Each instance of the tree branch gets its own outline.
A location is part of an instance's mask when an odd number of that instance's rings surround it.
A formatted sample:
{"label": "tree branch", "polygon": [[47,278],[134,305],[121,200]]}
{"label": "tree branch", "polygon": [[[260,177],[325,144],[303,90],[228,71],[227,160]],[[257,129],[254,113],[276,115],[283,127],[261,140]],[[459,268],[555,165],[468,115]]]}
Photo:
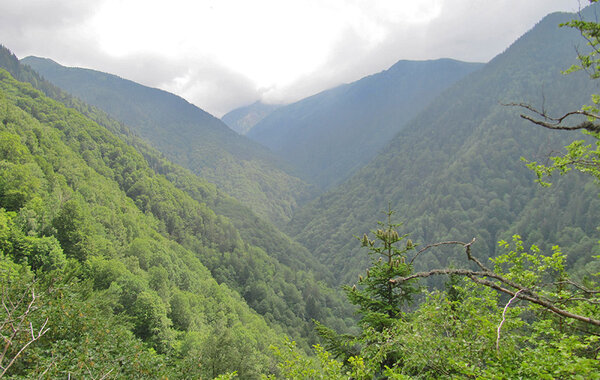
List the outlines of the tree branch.
{"label": "tree branch", "polygon": [[[548,129],[559,130],[566,130],[571,131],[584,129],[593,132],[600,132],[600,126],[597,125],[587,120],[573,126],[564,126],[558,125],[561,123],[551,123],[535,119],[527,115],[521,114],[520,117],[533,123],[541,126]],[[582,112],[578,114],[583,114]]]}
{"label": "tree branch", "polygon": [[[459,275],[470,278],[474,282],[496,290],[514,297],[522,299],[541,306],[558,315],[567,318],[573,319],[600,327],[600,320],[576,314],[560,308],[552,301],[544,298],[533,290],[523,286],[505,277],[490,270],[471,254],[471,246],[475,241],[474,237],[470,243],[463,243],[469,261],[473,261],[482,270],[478,271],[463,269],[435,269],[425,272],[418,272],[406,277],[399,277],[395,279],[390,279],[389,282],[394,284],[408,281],[419,278],[425,278],[437,275]],[[436,244],[432,244],[424,248],[424,250],[430,247],[453,243],[460,244],[460,242],[444,242]],[[493,279],[499,282],[492,281],[487,278]],[[572,281],[568,281],[573,285]],[[517,289],[512,290],[508,288]]]}
{"label": "tree branch", "polygon": [[415,259],[423,252],[431,248],[432,248],[444,245],[459,245],[466,246],[471,244],[474,242],[475,238],[469,243],[466,243],[458,241],[449,241],[434,243],[435,244],[430,244],[424,247],[416,253],[414,257],[410,260],[409,264],[412,264]]}
{"label": "tree branch", "polygon": [[594,113],[582,110],[568,112],[559,117],[552,117],[547,114],[545,110],[540,111],[528,104],[524,103],[501,103],[505,106],[514,106],[523,108],[535,114],[544,120],[540,120],[527,115],[521,114],[520,117],[542,127],[555,130],[568,130],[568,131],[584,129],[593,132],[600,132],[600,125],[597,125],[588,120],[582,122],[578,124],[569,126],[561,125],[566,119],[572,116],[583,116],[599,120],[600,116]]}
{"label": "tree branch", "polygon": [[517,297],[521,290],[520,290],[516,292],[516,293],[508,302],[505,306],[503,310],[502,317],[502,319],[497,329],[496,351],[498,354],[499,350],[499,343],[500,339],[501,329],[506,319],[506,313],[509,306]]}
{"label": "tree branch", "polygon": [[[27,347],[40,338],[50,329],[46,327],[48,321],[47,317],[37,333],[34,331],[32,323],[27,321],[30,314],[37,309],[35,305],[37,297],[32,286],[31,289],[31,299],[23,311],[18,313],[21,315],[16,316],[19,307],[28,292],[25,292],[23,297],[15,304],[6,295],[6,289],[3,289],[2,304],[7,314],[1,328],[8,327],[12,330],[10,336],[1,335],[5,342],[3,350],[0,354],[0,379],[4,376],[8,370]],[[18,334],[25,333],[26,329],[29,336],[27,342],[22,345],[6,366],[3,366],[2,363],[6,357],[9,349],[13,344]],[[11,306],[10,310],[7,305],[7,300]]]}

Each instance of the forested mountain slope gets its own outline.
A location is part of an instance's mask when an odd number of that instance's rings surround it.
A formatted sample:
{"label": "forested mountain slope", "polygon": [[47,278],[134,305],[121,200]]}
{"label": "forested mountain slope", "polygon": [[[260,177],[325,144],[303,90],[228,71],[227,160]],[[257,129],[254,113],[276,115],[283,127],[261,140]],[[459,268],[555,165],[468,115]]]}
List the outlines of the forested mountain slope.
{"label": "forested mountain slope", "polygon": [[164,91],[143,86],[116,76],[92,70],[64,67],[49,59],[29,57],[22,60],[49,81],[86,102],[103,110],[112,117],[126,124],[137,134],[151,143],[171,160],[185,167],[218,186],[253,209],[260,216],[277,223],[287,222],[296,206],[311,196],[311,187],[293,175],[283,163],[263,147],[234,132],[218,119],[179,97]]}
{"label": "forested mountain slope", "polygon": [[273,150],[299,169],[304,178],[325,188],[336,184],[367,163],[407,121],[411,119],[442,91],[464,76],[483,65],[476,63],[468,63],[447,59],[431,61],[400,61],[385,71],[364,78],[358,81],[331,89],[276,110],[252,128],[247,136]]}
{"label": "forested mountain slope", "polygon": [[244,107],[237,108],[222,116],[221,120],[238,133],[244,135],[248,133],[255,125],[281,106],[276,104],[266,104],[259,101]]}
{"label": "forested mountain slope", "polygon": [[[289,225],[293,234],[321,257],[345,283],[355,281],[357,271],[365,266],[366,259],[360,258],[358,242],[352,237],[368,231],[390,206],[397,211],[396,219],[404,222],[403,230],[410,233],[413,241],[424,244],[444,240],[468,241],[477,236],[479,248],[490,256],[494,255],[497,241],[513,232],[521,233],[526,241],[546,247],[553,244],[561,244],[572,262],[588,260],[597,239],[597,228],[600,212],[600,202],[589,180],[574,176],[543,189],[534,182],[535,176],[520,160],[520,156],[544,162],[552,151],[559,151],[574,134],[545,130],[519,118],[520,109],[503,106],[506,102],[527,102],[556,116],[590,102],[590,94],[599,90],[583,71],[566,76],[560,73],[578,61],[575,46],[586,46],[578,32],[557,26],[577,16],[561,13],[548,16],[482,69],[473,73],[443,93],[394,137],[380,154],[349,180],[300,210]],[[420,261],[433,268],[446,264],[447,257],[431,255]]]}
{"label": "forested mountain slope", "polygon": [[[134,136],[129,136],[129,146],[102,126],[73,109],[83,109],[90,117],[127,138],[127,129],[40,79],[29,68],[7,64],[12,58],[4,49],[1,61],[19,76],[31,81],[71,106],[67,108],[47,98],[27,85],[14,81],[7,73],[3,73],[3,129],[7,134],[1,189],[1,206],[17,215],[8,215],[9,220],[27,218],[28,229],[19,232],[31,236],[57,236],[57,249],[91,267],[81,278],[106,277],[103,287],[120,286],[123,273],[105,272],[125,265],[136,276],[159,276],[162,291],[156,290],[161,297],[166,315],[157,315],[162,322],[151,335],[137,335],[161,350],[168,350],[200,326],[187,320],[178,325],[177,318],[205,318],[210,327],[219,319],[200,307],[227,302],[220,293],[196,288],[192,291],[211,300],[197,300],[186,293],[176,299],[189,281],[207,281],[218,289],[216,279],[236,301],[234,307],[252,315],[269,337],[269,328],[285,332],[305,342],[313,336],[311,318],[329,320],[343,329],[346,323],[341,319],[350,313],[337,294],[318,280],[331,278],[322,267],[313,263],[307,251],[255,216],[250,211],[189,172],[170,163]],[[132,318],[134,298],[117,301],[116,314]],[[262,339],[259,346],[247,348],[249,357],[268,354]],[[240,339],[249,339],[256,331],[240,323]],[[271,328],[248,309],[245,302],[265,317]],[[21,253],[15,254],[16,261],[33,263]],[[214,368],[234,370],[233,363],[224,363]],[[174,309],[173,303],[181,302],[191,311]],[[205,343],[220,338],[211,333],[205,336]],[[139,282],[136,292],[144,289],[144,279],[133,279]],[[27,153],[27,159],[12,157],[20,151]],[[56,176],[66,188],[55,189]],[[237,344],[232,336],[230,351]],[[211,205],[223,215],[217,215],[211,209]],[[60,223],[65,223],[66,232],[61,230]],[[164,342],[156,337],[171,337]],[[222,214],[231,215],[233,223]],[[185,358],[185,352],[176,353]]]}
{"label": "forested mountain slope", "polygon": [[[0,140],[1,144],[0,177],[0,228],[3,268],[11,261],[30,266],[37,276],[35,286],[44,304],[40,314],[48,317],[49,331],[43,340],[32,347],[12,374],[35,378],[47,368],[50,377],[66,377],[68,373],[102,374],[110,370],[115,375],[136,376],[136,365],[160,375],[168,370],[164,367],[170,356],[173,371],[177,357],[186,369],[210,377],[226,370],[236,370],[230,363],[209,360],[223,354],[230,355],[237,351],[249,365],[242,370],[251,378],[268,369],[268,341],[278,341],[278,333],[249,308],[236,292],[216,282],[202,261],[203,257],[226,252],[232,244],[242,244],[229,223],[216,217],[204,206],[191,200],[149,169],[141,155],[83,116],[47,98],[28,84],[18,83],[5,71],[0,69]],[[188,233],[194,233],[197,249],[188,248],[176,241],[184,230],[180,224],[194,220],[185,217],[186,212],[203,217],[202,222],[186,226]],[[152,360],[163,361],[154,370],[134,360],[150,346],[160,355]],[[141,339],[147,346],[138,348],[139,353],[129,353],[131,342],[116,348],[121,339]],[[207,366],[201,370],[193,358],[202,355]],[[214,340],[228,342],[229,349],[214,344]],[[81,355],[71,355],[74,347]],[[241,362],[231,355],[230,361]],[[151,184],[151,192],[143,184]],[[119,361],[127,365],[119,369]]]}

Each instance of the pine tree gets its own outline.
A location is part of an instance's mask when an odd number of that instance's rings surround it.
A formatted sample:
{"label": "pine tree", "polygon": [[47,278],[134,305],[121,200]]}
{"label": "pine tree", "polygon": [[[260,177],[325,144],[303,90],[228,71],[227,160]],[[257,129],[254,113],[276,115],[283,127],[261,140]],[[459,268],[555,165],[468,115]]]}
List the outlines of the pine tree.
{"label": "pine tree", "polygon": [[[344,287],[350,303],[358,307],[357,313],[361,316],[358,324],[363,330],[358,336],[346,335],[341,335],[329,328],[316,322],[318,332],[325,342],[325,347],[339,358],[343,358],[346,363],[352,356],[361,355],[362,348],[370,345],[369,339],[373,332],[380,333],[391,326],[394,321],[403,317],[403,312],[410,303],[417,290],[412,281],[397,282],[392,279],[408,277],[412,272],[412,265],[406,259],[407,253],[415,249],[415,245],[404,235],[400,235],[396,229],[402,225],[392,223],[393,210],[389,209],[386,213],[387,222],[378,222],[380,228],[371,232],[375,240],[370,239],[368,234],[364,234],[362,238],[358,238],[362,246],[368,249],[368,253],[371,257],[371,265],[366,271],[365,275],[360,275],[356,285]],[[388,353],[388,357],[382,361],[381,370],[386,364],[397,363],[400,359],[392,353]]]}
{"label": "pine tree", "polygon": [[380,228],[372,232],[375,236],[375,240],[370,240],[368,235],[364,234],[361,241],[362,246],[369,249],[368,253],[372,259],[372,264],[364,276],[360,275],[357,285],[345,288],[349,301],[359,307],[358,313],[362,316],[358,324],[364,329],[370,328],[380,332],[387,327],[396,319],[401,318],[403,308],[411,302],[416,289],[411,282],[395,282],[390,280],[400,277],[407,277],[412,271],[411,264],[406,262],[406,253],[414,248],[413,242],[404,235],[399,235],[396,229],[402,224],[392,224],[393,210],[386,211],[387,223],[379,222]]}

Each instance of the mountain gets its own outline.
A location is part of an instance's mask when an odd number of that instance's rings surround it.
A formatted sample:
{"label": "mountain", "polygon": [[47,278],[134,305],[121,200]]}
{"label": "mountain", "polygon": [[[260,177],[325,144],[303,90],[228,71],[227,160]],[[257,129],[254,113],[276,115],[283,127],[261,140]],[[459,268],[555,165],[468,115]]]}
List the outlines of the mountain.
{"label": "mountain", "polygon": [[[494,257],[498,239],[509,239],[512,233],[520,233],[528,244],[535,243],[549,251],[551,244],[560,244],[570,256],[569,265],[582,267],[595,247],[600,206],[596,190],[589,179],[579,176],[557,179],[551,188],[542,188],[534,182],[536,176],[520,161],[520,157],[545,163],[552,152],[560,151],[569,141],[582,136],[577,133],[549,131],[518,118],[522,109],[501,105],[512,102],[528,103],[556,116],[590,102],[590,95],[599,90],[583,71],[564,76],[560,73],[578,61],[575,47],[586,45],[577,31],[557,26],[561,23],[577,17],[572,14],[559,13],[548,16],[501,54],[442,93],[393,137],[377,156],[345,182],[299,210],[289,225],[289,231],[322,259],[344,283],[355,281],[357,272],[368,263],[359,253],[360,245],[353,237],[368,232],[389,206],[396,211],[395,220],[404,223],[403,230],[411,235],[412,240],[423,245],[437,241],[452,240],[468,241],[477,236],[476,248],[480,257]],[[442,251],[419,258],[429,268],[447,264],[454,256]]]}
{"label": "mountain", "polygon": [[482,64],[461,62],[448,59],[431,61],[400,61],[385,71],[364,78],[358,81],[331,89],[276,110],[252,128],[247,136],[271,149],[297,167],[304,179],[325,189],[336,184],[369,161],[404,124],[413,117],[446,88],[468,74],[480,68]]}
{"label": "mountain", "polygon": [[252,104],[235,109],[222,116],[221,120],[235,131],[242,135],[246,135],[255,125],[281,106],[276,104],[265,104],[259,101]]}
{"label": "mountain", "polygon": [[[3,297],[15,296],[16,279],[22,280],[26,294],[36,290],[28,322],[40,326],[47,316],[47,333],[27,350],[8,377],[28,378],[48,376],[54,378],[94,376],[108,372],[117,377],[134,378],[152,373],[159,376],[187,378],[191,374],[207,378],[234,369],[230,364],[208,360],[224,353],[214,345],[214,341],[229,341],[224,347],[243,356],[243,375],[254,379],[268,371],[269,353],[266,343],[283,340],[278,327],[271,326],[255,312],[228,285],[217,283],[203,262],[211,255],[222,255],[241,243],[230,223],[184,193],[152,170],[143,156],[82,114],[48,98],[28,84],[16,81],[7,71],[0,69],[0,235]],[[200,369],[195,358],[204,354],[205,369]]]}
{"label": "mountain", "polygon": [[28,57],[22,60],[49,81],[84,101],[103,110],[111,116],[129,126],[132,131],[148,141],[172,161],[181,165],[213,183],[251,208],[260,216],[279,224],[287,222],[297,205],[312,196],[311,187],[293,175],[289,169],[266,149],[233,131],[218,119],[177,96],[161,90],[147,87],[113,75],[87,69],[64,67],[49,59]]}
{"label": "mountain", "polygon": [[[262,318],[246,319],[246,323],[263,324],[266,336],[275,331],[273,339],[283,332],[295,338],[304,349],[315,340],[311,319],[327,320],[343,329],[347,328],[344,320],[351,312],[338,293],[329,286],[332,277],[328,270],[318,264],[307,250],[258,217],[250,210],[209,183],[166,159],[153,148],[102,112],[72,97],[41,78],[27,66],[20,65],[7,49],[1,48],[0,63],[13,62],[10,67],[17,77],[25,79],[51,94],[63,104],[48,98],[28,84],[17,82],[2,70],[5,87],[0,98],[4,102],[3,128],[8,142],[0,150],[12,163],[0,165],[4,169],[0,186],[0,207],[27,216],[29,224],[39,226],[30,235],[55,236],[66,254],[98,261],[99,268],[91,268],[85,275],[102,277],[107,265],[126,265],[139,261],[140,270],[133,266],[134,274],[147,278],[158,264],[166,269],[165,290],[160,295],[166,308],[176,314],[167,314],[159,334],[174,334],[182,339],[202,326],[180,320],[173,302],[193,303],[190,310],[200,322],[205,317],[213,328],[218,318],[201,308],[212,307],[212,302],[229,304],[228,297],[234,297],[232,309],[247,314],[259,313]],[[171,298],[199,276],[211,301],[197,301],[186,293],[176,300]],[[61,218],[62,202],[69,204],[68,212],[81,215],[82,221]],[[54,220],[80,226],[67,234],[63,233]],[[104,282],[106,286],[122,286],[119,273]],[[26,159],[12,157],[20,151],[30,152]],[[57,189],[49,181],[59,181],[66,189]],[[184,322],[173,332],[165,327]],[[225,288],[227,296],[210,288]],[[30,186],[21,178],[30,178],[35,185]],[[244,335],[245,325],[241,323],[239,334]],[[246,338],[255,333],[249,326]],[[161,343],[156,346],[169,351]]]}

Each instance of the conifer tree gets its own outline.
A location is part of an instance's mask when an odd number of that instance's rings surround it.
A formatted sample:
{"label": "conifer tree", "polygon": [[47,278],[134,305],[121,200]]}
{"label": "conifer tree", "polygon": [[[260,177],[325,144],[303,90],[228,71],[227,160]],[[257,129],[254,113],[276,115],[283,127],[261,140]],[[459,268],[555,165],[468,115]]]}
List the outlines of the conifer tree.
{"label": "conifer tree", "polygon": [[387,327],[396,319],[401,318],[403,307],[409,304],[416,289],[411,282],[401,283],[389,281],[399,277],[407,277],[412,271],[411,264],[406,262],[406,253],[414,248],[413,242],[404,235],[399,235],[396,229],[402,224],[392,224],[393,210],[386,211],[387,223],[379,222],[380,228],[372,232],[375,236],[375,240],[370,240],[368,235],[364,234],[361,241],[362,246],[368,248],[373,263],[364,276],[360,275],[357,285],[350,287],[346,287],[347,296],[350,302],[359,307],[358,312],[361,316],[359,324],[363,329],[370,328],[380,332]]}
{"label": "conifer tree", "polygon": [[[370,340],[374,333],[380,333],[391,326],[395,321],[402,318],[405,308],[410,304],[417,289],[412,281],[400,282],[392,281],[396,278],[409,276],[412,272],[412,264],[406,260],[407,253],[416,247],[406,235],[400,235],[397,230],[401,223],[392,223],[393,211],[388,207],[386,222],[378,222],[380,228],[371,232],[374,237],[372,241],[366,232],[362,238],[358,238],[362,246],[368,249],[368,253],[371,257],[371,265],[364,275],[360,275],[356,285],[344,287],[350,303],[358,307],[357,313],[361,316],[359,322],[362,332],[357,336],[338,334],[331,329],[315,321],[318,332],[325,342],[326,348],[346,362],[352,357],[360,355],[363,348],[371,345]],[[392,352],[388,352],[386,357],[381,364],[381,370],[386,364],[397,363],[400,359]]]}

